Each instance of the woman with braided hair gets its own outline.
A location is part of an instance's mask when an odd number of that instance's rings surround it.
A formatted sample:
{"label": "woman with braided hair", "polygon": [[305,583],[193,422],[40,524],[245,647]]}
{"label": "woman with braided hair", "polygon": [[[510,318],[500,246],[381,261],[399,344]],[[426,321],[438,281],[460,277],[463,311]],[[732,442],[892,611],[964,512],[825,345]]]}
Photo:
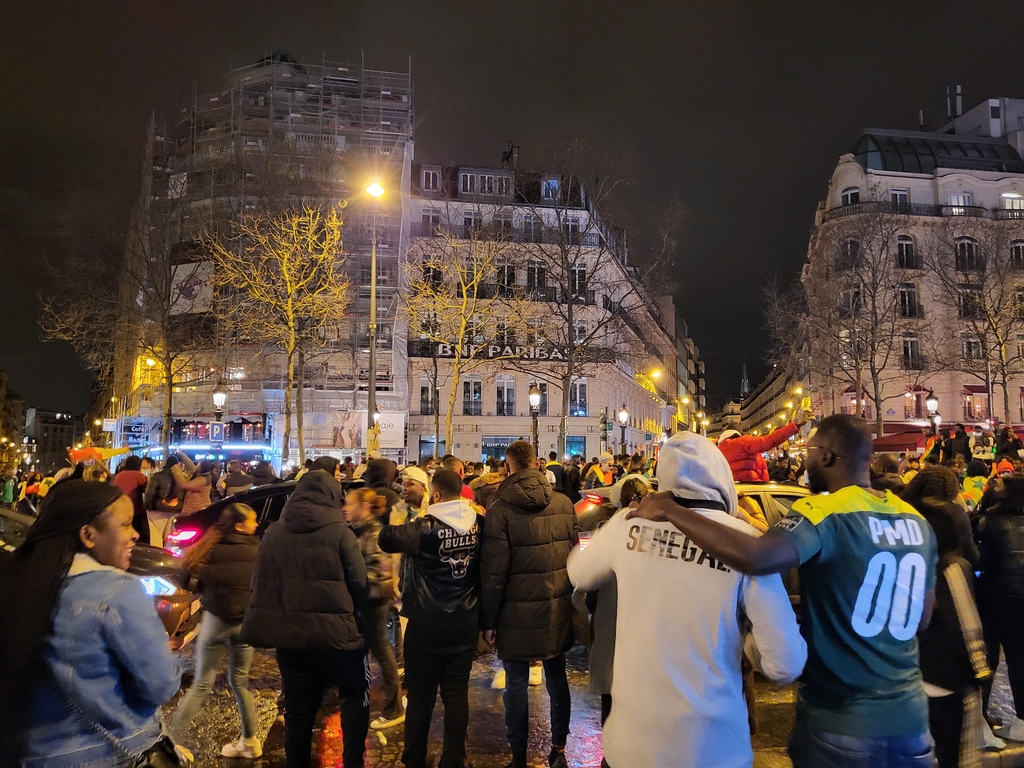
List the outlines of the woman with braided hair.
{"label": "woman with braided hair", "polygon": [[179,690],[180,670],[171,654],[165,630],[139,580],[126,572],[138,534],[132,526],[133,503],[114,486],[71,479],[55,483],[43,502],[39,517],[20,548],[0,562],[0,614],[9,619],[0,624],[0,657],[8,661],[0,682],[0,766],[129,766],[162,741],[159,708]]}

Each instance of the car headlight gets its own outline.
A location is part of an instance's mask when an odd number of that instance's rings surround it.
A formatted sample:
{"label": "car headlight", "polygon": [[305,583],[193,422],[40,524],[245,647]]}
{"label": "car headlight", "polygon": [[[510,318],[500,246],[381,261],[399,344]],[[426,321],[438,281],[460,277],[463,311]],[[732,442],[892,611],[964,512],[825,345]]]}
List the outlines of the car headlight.
{"label": "car headlight", "polygon": [[140,579],[147,594],[151,596],[163,596],[175,594],[177,591],[177,587],[165,578],[157,576],[151,576],[149,577],[143,577]]}

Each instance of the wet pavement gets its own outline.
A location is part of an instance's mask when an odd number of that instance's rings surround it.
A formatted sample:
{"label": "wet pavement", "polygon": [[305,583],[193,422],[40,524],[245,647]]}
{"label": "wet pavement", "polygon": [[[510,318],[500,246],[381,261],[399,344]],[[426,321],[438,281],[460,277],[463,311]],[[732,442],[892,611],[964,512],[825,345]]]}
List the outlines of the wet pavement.
{"label": "wet pavement", "polygon": [[[265,740],[264,757],[255,761],[231,760],[218,757],[221,746],[239,736],[239,718],[224,675],[219,676],[215,689],[190,728],[180,736],[184,744],[196,752],[196,766],[224,768],[252,765],[258,768],[284,768],[283,723],[278,717],[279,673],[272,653],[256,652],[249,681],[257,705],[260,738]],[[469,759],[476,768],[502,768],[509,762],[500,692],[489,687],[500,662],[491,654],[476,659],[470,681]],[[585,653],[570,653],[568,674],[572,695],[571,731],[566,752],[570,767],[579,768],[598,768],[602,760],[599,698],[588,693]],[[755,768],[789,768],[791,764],[786,753],[786,740],[792,725],[795,701],[795,687],[757,683],[757,730],[752,740],[755,751]],[[336,698],[326,695],[314,735],[314,764],[323,768],[341,768],[341,738]],[[532,766],[545,766],[550,743],[547,694],[543,685],[530,688],[531,721],[528,763]],[[378,768],[401,766],[403,726],[399,725],[384,731],[370,731],[364,766]],[[990,713],[998,720],[1008,723],[1013,715],[1013,703],[1002,666],[995,685]],[[988,756],[985,765],[1024,766],[1024,746]],[[436,761],[440,749],[443,708],[438,701],[431,732],[431,757]],[[371,718],[379,713],[382,702],[379,671],[373,662],[373,684],[371,690]],[[167,708],[168,717],[177,702],[177,697]],[[192,651],[188,648],[182,654],[188,661]]]}

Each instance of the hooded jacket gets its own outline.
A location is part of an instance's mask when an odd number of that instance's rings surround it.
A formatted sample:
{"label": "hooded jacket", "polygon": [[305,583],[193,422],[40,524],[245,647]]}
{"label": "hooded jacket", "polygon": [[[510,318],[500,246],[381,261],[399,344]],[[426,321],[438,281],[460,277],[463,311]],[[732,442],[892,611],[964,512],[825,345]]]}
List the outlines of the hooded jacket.
{"label": "hooded jacket", "polygon": [[778,446],[799,432],[799,425],[791,423],[765,436],[743,435],[719,441],[717,447],[727,459],[735,482],[769,482],[767,464],[760,455]]}
{"label": "hooded jacket", "polygon": [[500,484],[506,477],[501,473],[495,472],[490,472],[479,477],[471,481],[470,487],[474,492],[474,499],[476,504],[486,512],[490,505],[496,497],[498,488]]}
{"label": "hooded jacket", "polygon": [[[457,614],[477,614],[479,608],[481,529],[484,521],[475,506],[463,498],[429,505],[425,515],[404,524],[384,526],[378,540],[382,551],[404,554],[404,578],[402,614],[411,620],[436,621]],[[477,621],[471,618],[475,638]]]}
{"label": "hooded jacket", "polygon": [[237,624],[241,621],[250,602],[251,595],[250,588],[254,566],[260,543],[256,536],[229,531],[213,549],[207,563],[199,572],[198,591],[202,598],[204,610],[225,622]]}
{"label": "hooded jacket", "polygon": [[351,526],[357,538],[367,571],[368,590],[367,605],[382,605],[390,602],[394,597],[395,592],[393,559],[382,551],[379,545],[379,535],[382,529],[381,521],[371,512],[359,522],[353,522]]}
{"label": "hooded jacket", "polygon": [[511,475],[498,486],[497,495],[486,516],[481,564],[482,628],[496,630],[498,657],[504,660],[541,660],[556,657],[573,644],[571,587],[567,571],[568,554],[578,542],[579,525],[571,503],[565,495],[554,492],[544,475],[537,470],[525,469]]}
{"label": "hooded jacket", "polygon": [[360,650],[365,646],[356,615],[366,598],[367,582],[366,569],[356,536],[344,520],[342,509],[342,488],[327,471],[317,470],[304,475],[284,506],[280,520],[267,528],[256,559],[251,602],[242,625],[241,640],[255,646],[291,649],[321,649]]}
{"label": "hooded jacket", "polygon": [[1017,474],[1004,476],[991,495],[991,500],[986,496],[982,503],[983,516],[979,524],[978,535],[980,554],[981,585],[992,594],[1004,597],[1024,598],[1024,476]]}

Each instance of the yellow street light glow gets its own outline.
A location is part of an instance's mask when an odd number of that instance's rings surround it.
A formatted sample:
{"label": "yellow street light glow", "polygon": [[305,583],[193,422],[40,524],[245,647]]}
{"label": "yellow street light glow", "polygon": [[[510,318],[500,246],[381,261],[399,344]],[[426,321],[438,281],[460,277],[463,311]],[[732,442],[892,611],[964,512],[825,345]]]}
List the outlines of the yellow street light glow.
{"label": "yellow street light glow", "polygon": [[116,396],[112,396],[111,398],[111,402],[114,403],[118,402],[117,401],[117,397]]}
{"label": "yellow street light glow", "polygon": [[154,367],[156,364],[156,360],[150,357],[148,357],[145,362],[148,367]]}
{"label": "yellow street light glow", "polygon": [[101,419],[97,418],[93,422],[95,426],[99,426],[103,423]]}
{"label": "yellow street light glow", "polygon": [[661,374],[661,370],[657,369],[656,369],[651,372],[651,377],[655,379],[659,378]]}
{"label": "yellow street light glow", "polygon": [[793,407],[793,403],[790,401],[785,404],[785,408],[788,409],[792,409]]}
{"label": "yellow street light glow", "polygon": [[370,183],[365,189],[366,194],[374,198],[380,198],[385,195],[386,191],[384,187],[380,182],[375,180]]}
{"label": "yellow street light glow", "polygon": [[798,396],[802,395],[803,391],[802,387],[796,387],[794,390],[794,394]]}
{"label": "yellow street light glow", "polygon": [[688,396],[684,396],[681,401],[683,405],[687,405],[690,403],[690,399]]}

